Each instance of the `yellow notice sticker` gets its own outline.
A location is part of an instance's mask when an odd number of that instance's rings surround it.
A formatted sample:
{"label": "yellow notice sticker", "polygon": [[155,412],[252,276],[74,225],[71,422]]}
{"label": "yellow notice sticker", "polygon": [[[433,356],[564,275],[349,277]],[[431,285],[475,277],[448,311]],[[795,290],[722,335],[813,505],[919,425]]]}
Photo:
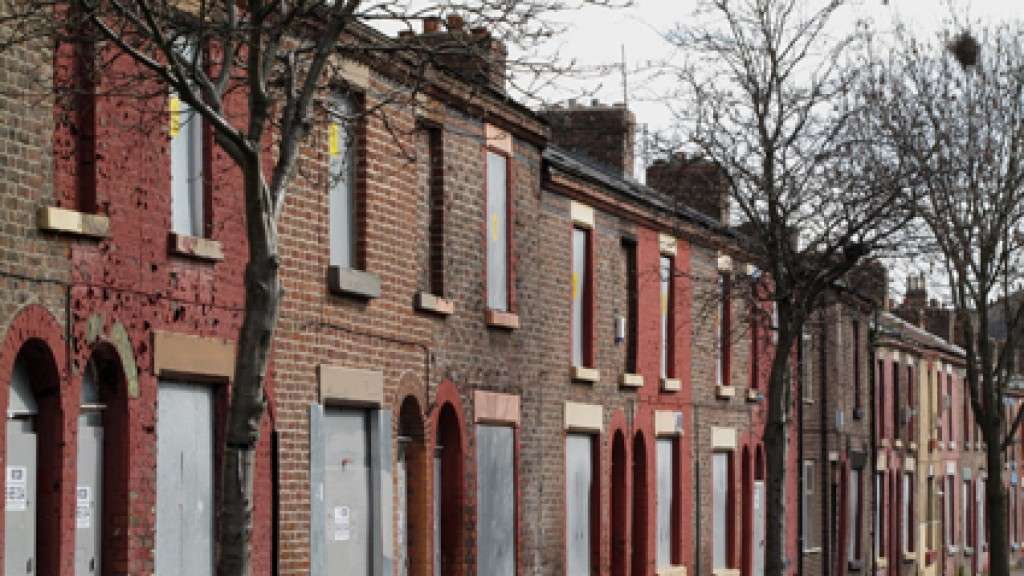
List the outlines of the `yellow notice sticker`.
{"label": "yellow notice sticker", "polygon": [[497,213],[492,213],[491,218],[491,234],[493,241],[499,241],[499,221]]}
{"label": "yellow notice sticker", "polygon": [[328,127],[328,140],[329,156],[335,157],[341,154],[341,130],[339,125],[335,123],[331,123]]}
{"label": "yellow notice sticker", "polygon": [[181,101],[177,97],[173,95],[169,97],[168,105],[169,115],[169,133],[172,138],[176,137],[180,132],[181,126]]}
{"label": "yellow notice sticker", "polygon": [[577,272],[573,272],[571,277],[572,299],[575,300],[577,299],[579,291],[578,292],[579,286],[579,276]]}
{"label": "yellow notice sticker", "polygon": [[668,294],[663,293],[661,296],[661,312],[663,315],[668,313]]}

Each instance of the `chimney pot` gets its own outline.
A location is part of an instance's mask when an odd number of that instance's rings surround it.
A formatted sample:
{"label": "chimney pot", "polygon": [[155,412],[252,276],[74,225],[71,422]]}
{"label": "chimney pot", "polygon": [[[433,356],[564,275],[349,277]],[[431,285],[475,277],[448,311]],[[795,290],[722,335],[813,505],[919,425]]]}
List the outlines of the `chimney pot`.
{"label": "chimney pot", "polygon": [[423,33],[434,33],[439,32],[441,23],[441,18],[435,16],[432,16],[424,18],[423,23]]}
{"label": "chimney pot", "polygon": [[592,98],[591,104],[593,107],[597,107],[601,105],[601,103],[599,99],[595,98],[593,100]]}
{"label": "chimney pot", "polygon": [[575,107],[577,103],[576,99],[572,98],[570,99],[568,99],[567,104],[568,107]]}
{"label": "chimney pot", "polygon": [[446,24],[448,31],[462,31],[464,27],[464,21],[463,17],[457,14],[449,14],[447,17]]}

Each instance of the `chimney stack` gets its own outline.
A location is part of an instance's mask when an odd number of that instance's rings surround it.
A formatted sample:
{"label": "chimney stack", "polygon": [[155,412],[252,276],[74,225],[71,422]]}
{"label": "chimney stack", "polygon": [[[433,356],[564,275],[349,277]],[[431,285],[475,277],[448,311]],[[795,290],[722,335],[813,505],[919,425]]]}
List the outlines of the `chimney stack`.
{"label": "chimney stack", "polygon": [[676,152],[670,158],[657,160],[647,168],[646,177],[648,186],[674,197],[681,203],[727,226],[730,222],[729,209],[729,198],[722,172],[719,167],[710,162],[697,158],[691,159],[681,152]]}
{"label": "chimney stack", "polygon": [[437,63],[439,68],[469,83],[489,87],[503,94],[506,90],[507,52],[503,42],[494,38],[486,28],[477,27],[466,33],[466,19],[460,14],[450,14],[443,20],[438,16],[423,17],[423,31],[421,35],[410,34],[406,31],[400,32],[397,37],[414,50],[428,52],[431,60]]}
{"label": "chimney stack", "polygon": [[595,98],[588,106],[570,98],[564,106],[551,106],[539,113],[549,124],[553,143],[571,152],[582,155],[626,177],[634,177],[635,115],[622,104],[605,105]]}

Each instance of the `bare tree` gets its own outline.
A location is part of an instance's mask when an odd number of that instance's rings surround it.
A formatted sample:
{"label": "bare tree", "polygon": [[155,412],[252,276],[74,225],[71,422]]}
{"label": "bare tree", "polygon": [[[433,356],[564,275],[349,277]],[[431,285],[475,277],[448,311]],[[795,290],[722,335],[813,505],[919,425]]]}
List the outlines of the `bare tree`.
{"label": "bare tree", "polygon": [[930,247],[936,251],[948,279],[957,326],[957,337],[966,354],[965,392],[986,445],[986,531],[990,545],[990,575],[1009,575],[1007,496],[1003,483],[1004,453],[1020,426],[1024,411],[1010,416],[1004,403],[1024,333],[1024,301],[1016,290],[1024,270],[1021,256],[1024,243],[1024,70],[1019,66],[1024,54],[1024,38],[1019,27],[1001,26],[983,31],[980,42],[966,31],[943,43],[916,40],[907,30],[899,30],[895,47],[883,58],[878,58],[867,88],[875,113],[872,121],[879,136],[879,159],[903,166],[906,177],[901,185],[917,187],[921,192],[918,213],[930,234]]}
{"label": "bare tree", "polygon": [[[24,0],[4,3],[0,15],[0,48],[50,35],[58,49],[70,51],[86,74],[54,74],[50,88],[60,93],[119,94],[146,99],[165,98],[170,92],[211,128],[216,143],[239,168],[243,179],[249,259],[245,273],[245,312],[239,336],[225,437],[218,520],[217,573],[241,576],[249,572],[254,460],[265,403],[264,382],[281,299],[278,223],[295,172],[302,145],[326,115],[353,115],[352,111],[332,109],[328,104],[331,94],[350,89],[340,71],[348,60],[385,68],[393,81],[393,92],[375,95],[376,106],[359,113],[384,114],[389,106],[416,106],[419,87],[452,78],[441,73],[460,62],[463,79],[478,81],[493,70],[468,70],[467,62],[485,62],[495,44],[479,40],[499,39],[518,58],[500,54],[527,91],[560,70],[551,59],[536,58],[536,47],[560,31],[551,16],[589,4],[608,6],[626,3],[615,0],[448,0],[385,2],[357,0]],[[468,32],[435,43],[428,35],[400,34],[396,37],[378,33],[418,30],[423,22],[435,27],[447,16]],[[460,84],[473,97],[473,81]]]}
{"label": "bare tree", "polygon": [[864,104],[852,92],[860,72],[854,54],[867,33],[865,25],[836,37],[831,34],[845,8],[843,0],[811,4],[798,0],[708,0],[692,24],[680,25],[668,37],[692,61],[674,67],[680,87],[669,99],[688,147],[721,169],[732,208],[747,239],[746,249],[766,274],[765,297],[775,309],[776,346],[769,377],[767,421],[764,442],[766,454],[766,575],[782,576],[785,566],[784,538],[786,426],[792,399],[789,375],[804,326],[827,292],[869,254],[884,245],[898,228],[908,200],[900,189],[878,187],[876,170],[853,160],[862,144],[858,136],[856,111]]}

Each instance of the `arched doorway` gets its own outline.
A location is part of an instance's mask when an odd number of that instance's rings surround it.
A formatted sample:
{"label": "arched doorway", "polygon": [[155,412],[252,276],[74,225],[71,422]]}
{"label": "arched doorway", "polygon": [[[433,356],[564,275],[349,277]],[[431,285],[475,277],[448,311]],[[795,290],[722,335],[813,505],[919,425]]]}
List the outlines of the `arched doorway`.
{"label": "arched doorway", "polygon": [[628,561],[627,554],[628,547],[627,542],[627,477],[628,471],[625,439],[621,430],[617,430],[613,436],[611,466],[611,490],[610,497],[612,548],[611,552],[612,576],[627,576]]}
{"label": "arched doorway", "polygon": [[765,470],[763,447],[759,445],[755,449],[754,476],[752,495],[752,521],[751,534],[752,549],[751,576],[763,576],[765,560]]}
{"label": "arched doorway", "polygon": [[100,345],[92,354],[83,371],[79,392],[76,474],[75,574],[93,574],[112,573],[117,565],[123,565],[127,560],[127,524],[128,512],[124,495],[128,490],[127,449],[127,393],[121,364],[116,352],[110,346]]}
{"label": "arched doorway", "polygon": [[744,446],[742,453],[741,470],[742,474],[741,479],[742,517],[741,562],[743,574],[749,576],[752,570],[753,546],[753,486],[752,457],[748,446]]}
{"label": "arched doorway", "polygon": [[452,404],[446,403],[442,407],[438,417],[433,464],[434,494],[434,529],[433,558],[434,574],[459,576],[463,573],[462,554],[463,465],[462,436],[458,417]]}
{"label": "arched doorway", "polygon": [[14,362],[10,379],[6,429],[5,574],[57,573],[59,559],[61,479],[61,422],[59,373],[51,351],[42,341],[30,340],[23,345]]}
{"label": "arched doorway", "polygon": [[633,477],[632,554],[632,576],[646,576],[647,562],[648,506],[648,490],[646,444],[642,432],[637,432],[634,438],[632,470]]}
{"label": "arched doorway", "polygon": [[399,414],[396,460],[398,535],[398,558],[396,562],[399,576],[423,576],[430,573],[429,548],[425,536],[429,532],[425,523],[429,517],[429,500],[425,480],[428,473],[423,421],[418,400],[413,396],[407,396],[402,403]]}

